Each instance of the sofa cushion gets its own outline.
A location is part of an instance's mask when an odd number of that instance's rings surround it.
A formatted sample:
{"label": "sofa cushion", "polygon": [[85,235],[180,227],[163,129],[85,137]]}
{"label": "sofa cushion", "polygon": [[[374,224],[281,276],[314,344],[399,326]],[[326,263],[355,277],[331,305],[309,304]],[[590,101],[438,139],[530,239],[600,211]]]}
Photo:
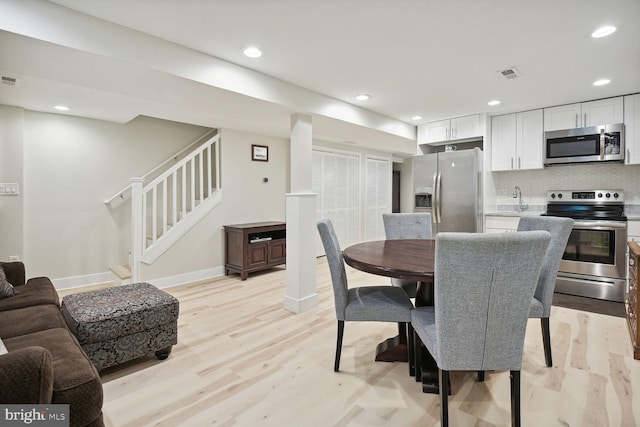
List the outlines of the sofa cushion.
{"label": "sofa cushion", "polygon": [[7,354],[8,351],[7,350],[6,345],[5,347],[4,343],[0,337],[0,355]]}
{"label": "sofa cushion", "polygon": [[5,339],[21,335],[29,334],[38,331],[56,328],[65,328],[66,325],[59,308],[55,305],[51,304],[47,304],[6,311],[0,311],[0,337]]}
{"label": "sofa cushion", "polygon": [[29,279],[26,284],[18,287],[19,293],[10,298],[0,298],[0,311],[14,310],[14,309],[46,304],[53,304],[59,306],[59,298],[57,292],[49,279],[45,277]]}
{"label": "sofa cushion", "polygon": [[3,269],[7,279],[14,287],[18,287],[25,284],[25,268],[23,263],[18,261],[13,261],[11,262],[0,262],[0,267]]}
{"label": "sofa cushion", "polygon": [[[0,357],[0,372],[2,372],[2,387],[0,387],[0,401],[4,404],[47,404],[51,402],[53,387],[53,370],[51,356],[48,350],[38,345],[26,348],[14,350]],[[9,373],[2,370],[11,371]]]}
{"label": "sofa cushion", "polygon": [[9,283],[7,279],[3,268],[0,265],[0,298],[5,298],[14,296],[16,292],[14,288],[11,283]]}
{"label": "sofa cushion", "polygon": [[9,352],[33,346],[41,346],[48,350],[51,355],[53,370],[53,391],[51,403],[65,403],[70,404],[70,419],[71,425],[83,426],[94,422],[101,417],[101,410],[103,399],[102,385],[97,371],[80,347],[78,342],[67,328],[55,328],[10,338],[4,340]]}

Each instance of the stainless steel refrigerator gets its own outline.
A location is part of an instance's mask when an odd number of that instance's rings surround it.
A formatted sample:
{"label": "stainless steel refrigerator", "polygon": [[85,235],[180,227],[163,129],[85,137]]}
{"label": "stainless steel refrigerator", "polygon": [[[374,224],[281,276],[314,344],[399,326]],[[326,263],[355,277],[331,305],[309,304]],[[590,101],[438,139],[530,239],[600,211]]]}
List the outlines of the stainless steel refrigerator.
{"label": "stainless steel refrigerator", "polygon": [[478,148],[413,156],[412,163],[414,195],[415,199],[414,212],[430,212],[432,216],[432,223],[433,235],[441,231],[482,232],[482,150]]}

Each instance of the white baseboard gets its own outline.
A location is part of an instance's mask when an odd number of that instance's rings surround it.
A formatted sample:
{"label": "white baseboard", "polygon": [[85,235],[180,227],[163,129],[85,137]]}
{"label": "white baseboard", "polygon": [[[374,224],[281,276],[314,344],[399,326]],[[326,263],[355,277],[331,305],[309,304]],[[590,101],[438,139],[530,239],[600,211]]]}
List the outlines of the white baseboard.
{"label": "white baseboard", "polygon": [[[54,286],[57,290],[64,290],[76,288],[80,288],[93,285],[114,282],[122,282],[122,284],[127,284],[131,283],[131,279],[122,281],[111,271],[64,278],[51,279]],[[224,275],[224,266],[212,268],[165,277],[156,279],[142,280],[150,283],[159,288],[164,288],[216,278]]]}
{"label": "white baseboard", "polygon": [[292,297],[288,296],[284,296],[284,308],[294,313],[299,314],[317,307],[319,304],[318,295],[319,294],[315,293],[313,294],[301,299],[296,299]]}
{"label": "white baseboard", "polygon": [[145,280],[143,276],[142,281],[145,281],[161,289],[196,282],[216,278],[224,275],[224,266],[212,268],[170,276],[162,278]]}
{"label": "white baseboard", "polygon": [[59,290],[78,288],[93,285],[107,283],[119,280],[111,271],[80,276],[76,276],[64,278],[51,279],[52,282],[55,288]]}

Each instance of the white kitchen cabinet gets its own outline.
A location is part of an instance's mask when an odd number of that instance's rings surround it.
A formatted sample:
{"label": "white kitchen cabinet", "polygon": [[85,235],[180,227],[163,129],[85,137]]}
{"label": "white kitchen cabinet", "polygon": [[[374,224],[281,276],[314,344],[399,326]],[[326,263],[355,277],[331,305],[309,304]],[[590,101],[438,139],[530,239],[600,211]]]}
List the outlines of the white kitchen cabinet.
{"label": "white kitchen cabinet", "polygon": [[471,115],[452,119],[451,120],[451,131],[452,139],[462,139],[482,136],[481,123],[480,115]]}
{"label": "white kitchen cabinet", "polygon": [[623,123],[623,97],[616,97],[599,100],[546,108],[544,110],[544,131],[549,131],[601,125],[619,123]]}
{"label": "white kitchen cabinet", "polygon": [[424,124],[418,126],[418,143],[429,143],[436,142],[445,141],[449,140],[450,125],[450,120],[444,120],[442,121],[432,122]]}
{"label": "white kitchen cabinet", "polygon": [[485,233],[516,232],[520,220],[519,216],[488,215],[487,215],[485,217]]}
{"label": "white kitchen cabinet", "polygon": [[640,164],[640,94],[624,96],[624,113],[625,135],[625,146],[626,150],[625,161],[626,164]]}
{"label": "white kitchen cabinet", "polygon": [[481,124],[481,119],[480,115],[470,115],[451,119],[427,123],[418,126],[418,144],[431,143],[440,143],[448,141],[465,139],[479,137],[483,136]]}
{"label": "white kitchen cabinet", "polygon": [[491,149],[492,155],[492,171],[543,169],[543,111],[539,109],[524,112],[492,117]]}

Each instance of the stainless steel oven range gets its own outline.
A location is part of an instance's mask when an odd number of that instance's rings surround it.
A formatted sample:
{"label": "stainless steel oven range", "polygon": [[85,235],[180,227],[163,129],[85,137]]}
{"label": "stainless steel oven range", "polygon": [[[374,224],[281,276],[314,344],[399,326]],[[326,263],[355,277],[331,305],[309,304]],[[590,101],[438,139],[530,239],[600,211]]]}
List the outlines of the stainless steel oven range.
{"label": "stainless steel oven range", "polygon": [[569,294],[620,302],[624,302],[626,282],[626,270],[627,218],[624,213],[624,190],[555,190],[547,192],[547,212],[542,215],[569,217],[575,220],[573,228],[559,268],[555,291],[561,293]]}

